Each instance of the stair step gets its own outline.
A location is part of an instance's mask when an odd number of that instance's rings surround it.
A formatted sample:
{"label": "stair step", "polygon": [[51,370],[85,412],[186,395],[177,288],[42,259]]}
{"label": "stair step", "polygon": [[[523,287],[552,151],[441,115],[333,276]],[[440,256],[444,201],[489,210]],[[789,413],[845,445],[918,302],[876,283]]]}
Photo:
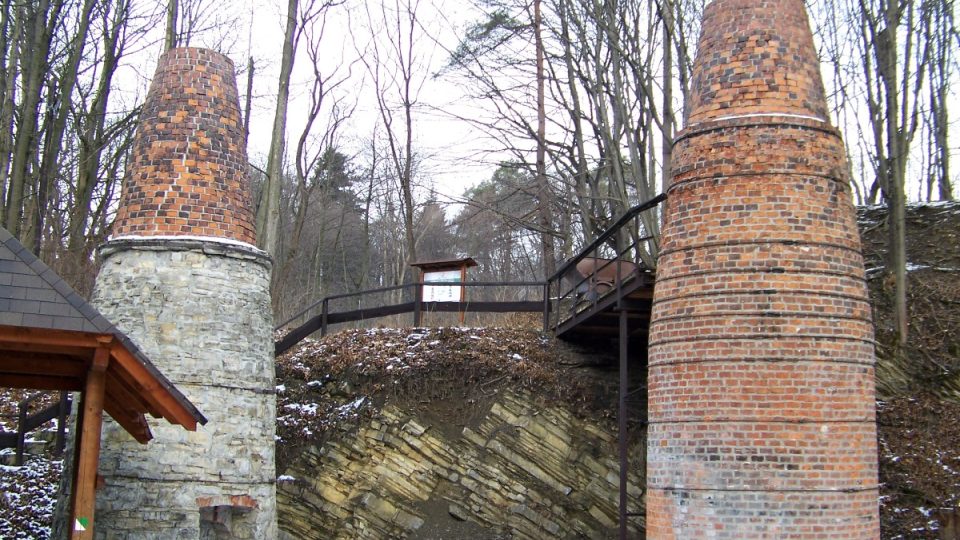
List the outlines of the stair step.
{"label": "stair step", "polygon": [[[28,435],[24,445],[24,458],[28,459],[32,456],[48,456],[54,451],[56,438],[56,431],[36,431]],[[16,459],[16,451],[15,447],[0,450],[0,465],[14,466]]]}

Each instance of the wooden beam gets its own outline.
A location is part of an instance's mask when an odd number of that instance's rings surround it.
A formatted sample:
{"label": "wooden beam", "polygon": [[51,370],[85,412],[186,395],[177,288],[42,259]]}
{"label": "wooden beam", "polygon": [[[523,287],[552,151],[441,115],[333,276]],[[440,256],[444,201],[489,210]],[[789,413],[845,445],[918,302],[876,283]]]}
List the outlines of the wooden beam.
{"label": "wooden beam", "polygon": [[111,366],[107,371],[107,393],[114,401],[124,409],[128,409],[135,414],[141,414],[149,412],[150,408],[149,404],[145,401],[140,391],[136,388],[129,385],[120,375],[117,368],[118,362],[111,362]]}
{"label": "wooden beam", "polygon": [[95,490],[96,486],[106,382],[106,370],[110,361],[109,343],[105,343],[96,350],[93,361],[88,372],[83,397],[83,422],[78,435],[77,445],[79,454],[74,485],[75,495],[74,507],[71,516],[71,540],[86,540],[94,538]]}
{"label": "wooden beam", "polygon": [[48,375],[34,375],[12,374],[0,373],[0,387],[19,388],[41,390],[53,390],[80,391],[84,390],[82,377],[71,378],[65,377],[52,377]]}
{"label": "wooden beam", "polygon": [[181,426],[190,431],[196,431],[197,421],[192,414],[168,389],[161,385],[154,375],[118,341],[114,344],[112,352],[114,358],[117,362],[115,373],[132,390],[139,391],[142,399],[153,408],[147,411],[154,415],[159,414],[172,424]]}
{"label": "wooden beam", "polygon": [[77,347],[82,347],[95,350],[100,344],[100,340],[108,339],[112,340],[114,336],[110,334],[104,334],[76,331],[61,330],[41,328],[34,328],[0,325],[0,341],[23,342],[56,346]]}
{"label": "wooden beam", "polygon": [[9,352],[5,350],[0,350],[0,373],[30,375],[46,375],[56,377],[82,377],[86,371],[87,360],[81,358],[40,353]]}
{"label": "wooden beam", "polygon": [[0,342],[0,350],[7,351],[34,352],[76,356],[89,360],[95,349],[90,347],[82,346],[58,345],[54,345],[42,343],[12,341],[7,339],[2,339]]}
{"label": "wooden beam", "polygon": [[141,444],[145,444],[152,439],[152,434],[143,415],[117,403],[109,394],[105,396],[104,410],[129,434]]}

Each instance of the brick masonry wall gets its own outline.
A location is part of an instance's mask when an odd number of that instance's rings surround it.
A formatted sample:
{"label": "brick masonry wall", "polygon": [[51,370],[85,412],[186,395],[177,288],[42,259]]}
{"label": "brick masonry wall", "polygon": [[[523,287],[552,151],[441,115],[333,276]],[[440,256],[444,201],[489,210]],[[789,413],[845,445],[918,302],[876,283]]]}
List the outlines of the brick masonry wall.
{"label": "brick masonry wall", "polygon": [[142,112],[112,233],[113,237],[187,235],[223,238],[255,244],[255,229],[251,207],[245,137],[242,129],[233,62],[225,56],[205,49],[177,48],[162,54]]}
{"label": "brick masonry wall", "polygon": [[878,538],[878,524],[873,335],[855,215],[850,198],[843,145],[838,132],[826,123],[826,102],[802,0],[717,0],[706,8],[684,130],[677,137],[667,201],[650,333],[647,528],[648,538]]}
{"label": "brick masonry wall", "polygon": [[827,118],[827,108],[818,62],[810,56],[814,49],[805,9],[800,2],[786,2],[782,0],[719,0],[711,11],[705,11],[704,21],[709,20],[709,26],[703,26],[697,52],[698,65],[694,69],[686,119],[689,125],[733,115],[781,113]]}

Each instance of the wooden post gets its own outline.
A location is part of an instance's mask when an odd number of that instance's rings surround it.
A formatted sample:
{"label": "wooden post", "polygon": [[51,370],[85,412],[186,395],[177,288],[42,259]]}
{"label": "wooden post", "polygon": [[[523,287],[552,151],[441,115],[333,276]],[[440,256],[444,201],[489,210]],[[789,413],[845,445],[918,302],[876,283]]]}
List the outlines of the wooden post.
{"label": "wooden post", "polygon": [[55,455],[59,456],[64,452],[66,438],[65,435],[67,419],[69,415],[70,409],[69,393],[61,390],[58,413],[58,423],[55,447]]}
{"label": "wooden post", "polygon": [[461,268],[461,276],[460,287],[461,291],[460,298],[460,310],[459,317],[461,326],[465,325],[465,310],[463,304],[466,298],[466,288],[465,284],[466,276],[466,272],[467,266],[464,264]]}
{"label": "wooden post", "polygon": [[422,320],[422,303],[424,283],[423,272],[421,271],[419,284],[415,289],[414,312],[414,327],[420,327]]}
{"label": "wooden post", "polygon": [[[546,334],[550,328],[550,311],[551,307],[550,298],[550,282],[548,278],[543,287],[543,333]],[[559,314],[558,316],[558,323],[559,321]]]}
{"label": "wooden post", "polygon": [[82,400],[83,420],[77,439],[78,458],[74,486],[75,495],[74,506],[71,518],[71,540],[85,540],[94,538],[95,487],[96,489],[106,377],[105,373],[110,359],[109,343],[101,343],[94,355],[93,361],[88,372]]}
{"label": "wooden post", "polygon": [[22,466],[24,461],[25,446],[25,442],[27,427],[26,428],[29,405],[32,398],[28,398],[20,402],[18,408],[17,439],[16,443],[15,466]]}
{"label": "wooden post", "polygon": [[328,314],[329,312],[328,299],[324,298],[322,302],[321,327],[321,337],[325,337],[327,335],[328,327]]}

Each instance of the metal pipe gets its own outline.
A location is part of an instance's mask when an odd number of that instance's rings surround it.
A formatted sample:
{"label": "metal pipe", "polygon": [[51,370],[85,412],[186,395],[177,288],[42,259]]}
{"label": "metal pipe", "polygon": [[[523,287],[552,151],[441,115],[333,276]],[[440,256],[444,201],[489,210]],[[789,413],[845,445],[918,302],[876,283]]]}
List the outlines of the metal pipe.
{"label": "metal pipe", "polygon": [[628,318],[626,309],[620,309],[619,314],[619,389],[618,418],[618,445],[620,466],[619,477],[619,540],[627,540],[627,495],[628,457],[627,424],[628,366]]}

